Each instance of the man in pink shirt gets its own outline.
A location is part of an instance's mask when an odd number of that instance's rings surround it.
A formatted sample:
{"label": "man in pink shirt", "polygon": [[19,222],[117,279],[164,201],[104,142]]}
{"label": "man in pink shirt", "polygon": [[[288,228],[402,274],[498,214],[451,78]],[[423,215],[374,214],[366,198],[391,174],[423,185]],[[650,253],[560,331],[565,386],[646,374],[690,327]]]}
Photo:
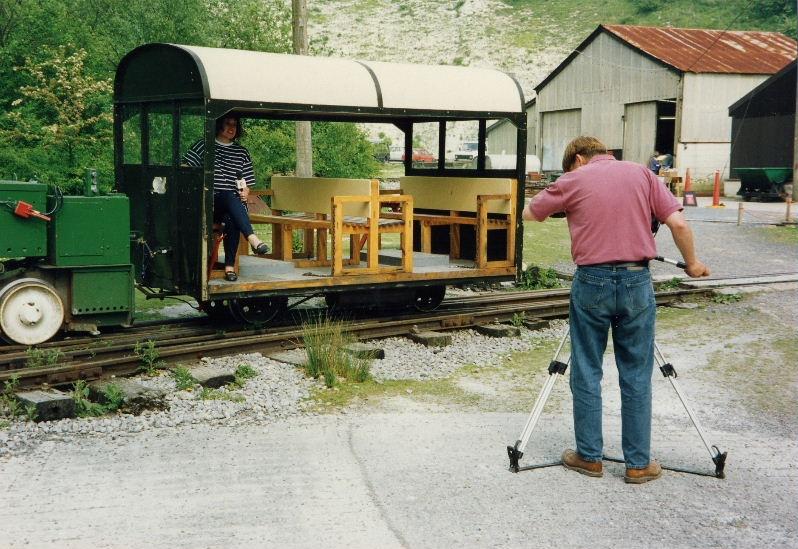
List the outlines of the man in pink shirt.
{"label": "man in pink shirt", "polygon": [[651,410],[651,381],[654,359],[655,302],[648,261],[657,255],[651,227],[653,217],[668,226],[687,266],[685,270],[690,277],[709,276],[710,270],[696,257],[692,232],[683,215],[678,201],[646,167],[635,163],[615,160],[597,138],[584,136],[574,139],[566,148],[563,158],[564,175],[534,198],[524,210],[524,219],[542,221],[553,214],[564,213],[570,229],[572,257],[577,266],[571,290],[570,312],[571,364],[570,384],[573,397],[576,449],[563,452],[563,466],[590,476],[602,477],[601,383],[603,355],[611,328],[622,399],[622,445],[626,467],[625,482],[640,483],[661,477],[661,467],[650,456]]}

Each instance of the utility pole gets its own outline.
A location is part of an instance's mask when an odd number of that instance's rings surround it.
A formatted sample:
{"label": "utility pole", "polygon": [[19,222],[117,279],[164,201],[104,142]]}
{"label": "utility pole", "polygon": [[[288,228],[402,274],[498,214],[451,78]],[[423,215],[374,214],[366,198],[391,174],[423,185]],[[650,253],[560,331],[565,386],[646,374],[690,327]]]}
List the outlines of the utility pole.
{"label": "utility pole", "polygon": [[[301,177],[313,177],[312,156],[311,123],[299,120],[296,124],[296,176]],[[309,46],[307,30],[307,0],[292,0],[293,54],[307,55]]]}

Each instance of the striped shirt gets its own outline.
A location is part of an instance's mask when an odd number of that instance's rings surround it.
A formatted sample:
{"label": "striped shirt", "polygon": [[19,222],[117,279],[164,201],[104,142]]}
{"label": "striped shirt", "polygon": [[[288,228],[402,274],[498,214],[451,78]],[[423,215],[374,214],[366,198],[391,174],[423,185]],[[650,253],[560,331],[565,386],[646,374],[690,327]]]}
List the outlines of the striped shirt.
{"label": "striped shirt", "polygon": [[[216,140],[214,162],[214,192],[231,190],[237,191],[236,180],[242,178],[246,180],[248,186],[255,185],[255,180],[253,166],[251,158],[246,148],[236,143],[223,144]],[[189,166],[202,167],[204,162],[205,140],[199,140],[190,147],[183,157],[183,162]]]}

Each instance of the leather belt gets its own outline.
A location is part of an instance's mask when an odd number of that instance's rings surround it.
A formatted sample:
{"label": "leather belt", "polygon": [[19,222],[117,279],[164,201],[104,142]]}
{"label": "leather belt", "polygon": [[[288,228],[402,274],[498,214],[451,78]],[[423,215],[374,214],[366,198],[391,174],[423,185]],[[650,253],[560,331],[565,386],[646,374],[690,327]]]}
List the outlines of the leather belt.
{"label": "leather belt", "polygon": [[645,267],[649,266],[649,260],[641,260],[643,261],[629,262],[612,262],[597,264],[584,265],[580,265],[580,267],[601,268],[621,269],[625,269]]}

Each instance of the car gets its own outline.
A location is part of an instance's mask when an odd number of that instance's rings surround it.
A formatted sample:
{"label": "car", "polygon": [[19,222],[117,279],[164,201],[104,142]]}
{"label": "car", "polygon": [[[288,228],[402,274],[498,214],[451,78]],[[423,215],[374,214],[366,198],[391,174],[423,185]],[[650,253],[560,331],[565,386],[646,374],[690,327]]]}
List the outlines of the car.
{"label": "car", "polygon": [[476,158],[478,154],[478,141],[464,141],[459,149],[455,153],[454,157],[455,161],[470,161]]}
{"label": "car", "polygon": [[[437,161],[434,155],[425,149],[421,148],[414,148],[412,155],[412,161],[416,163],[432,163]],[[405,156],[402,153],[402,160],[404,161]]]}
{"label": "car", "polygon": [[403,161],[404,155],[404,149],[402,146],[394,145],[389,148],[389,152],[388,161],[395,162],[399,162]]}

